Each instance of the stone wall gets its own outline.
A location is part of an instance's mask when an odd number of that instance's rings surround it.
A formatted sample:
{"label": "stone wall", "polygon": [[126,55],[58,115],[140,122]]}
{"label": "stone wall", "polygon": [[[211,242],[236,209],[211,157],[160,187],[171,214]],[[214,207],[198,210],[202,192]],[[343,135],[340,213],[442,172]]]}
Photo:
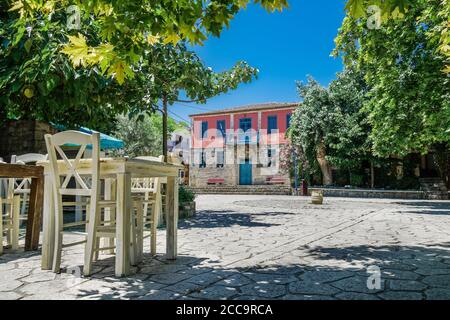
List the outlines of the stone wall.
{"label": "stone wall", "polygon": [[[244,144],[235,144],[237,145],[226,146],[226,148],[215,148],[191,149],[191,161],[189,176],[190,187],[203,187],[207,186],[207,180],[213,178],[220,178],[224,179],[223,185],[230,186],[234,186],[239,185],[239,164],[244,162],[246,158],[252,163],[252,185],[263,185],[267,184],[267,178],[275,176],[284,178],[284,184],[290,186],[290,179],[288,174],[281,174],[279,171],[279,146],[258,146],[254,143],[247,146]],[[225,166],[217,168],[218,152],[224,152]],[[201,153],[204,152],[204,159],[206,164],[206,168],[200,168],[198,163],[201,163]],[[271,151],[272,157],[268,158],[268,151],[269,147]]]}
{"label": "stone wall", "polygon": [[323,190],[324,197],[337,197],[360,198],[373,198],[396,199],[408,199],[412,200],[416,199],[425,199],[425,193],[422,191],[414,191],[392,190],[361,189],[357,189],[321,188],[315,188],[313,187],[308,189],[308,194],[311,195],[311,192],[314,191]]}
{"label": "stone wall", "polygon": [[224,179],[224,185],[228,185],[231,186],[236,185],[236,171],[234,165],[226,165],[222,168],[211,167],[203,168],[199,168],[198,166],[190,167],[189,174],[189,181],[191,186],[196,187],[202,187],[207,186],[207,180],[213,178],[220,178]]}
{"label": "stone wall", "polygon": [[16,121],[9,121],[4,125],[0,127],[0,156],[9,163],[11,155],[20,155],[28,153],[38,153],[45,154],[47,153],[45,144],[44,135],[48,133],[53,134],[57,132],[57,130],[47,123],[39,121],[27,120],[20,120]]}
{"label": "stone wall", "polygon": [[[193,187],[203,187],[208,186],[207,181],[213,178],[219,178],[224,179],[223,185],[228,186],[234,186],[239,185],[239,164],[225,164],[223,168],[218,168],[213,164],[209,165],[205,168],[199,168],[199,165],[190,166],[189,171],[189,185]],[[284,184],[288,186],[290,185],[290,180],[289,175],[282,174],[275,168],[268,168],[265,166],[258,166],[255,164],[252,165],[252,185],[265,185],[268,177],[276,176],[284,178]]]}

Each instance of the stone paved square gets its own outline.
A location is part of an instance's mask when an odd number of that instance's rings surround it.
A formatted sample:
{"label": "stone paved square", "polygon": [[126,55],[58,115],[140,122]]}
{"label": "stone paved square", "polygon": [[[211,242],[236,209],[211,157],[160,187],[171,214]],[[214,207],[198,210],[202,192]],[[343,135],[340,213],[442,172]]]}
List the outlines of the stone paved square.
{"label": "stone paved square", "polygon": [[[7,252],[0,257],[0,299],[227,299],[234,300],[283,299],[290,300],[371,299],[450,299],[450,201],[417,201],[374,199],[327,198],[322,206],[309,204],[309,198],[282,196],[201,195],[197,197],[198,214],[190,220],[179,221],[179,258],[175,261],[164,260],[165,229],[158,230],[158,256],[149,257],[149,242],[146,243],[146,254],[143,263],[133,268],[134,274],[124,278],[114,278],[114,256],[101,255],[92,278],[77,277],[82,270],[83,250],[81,245],[64,252],[61,275],[40,269],[40,252]],[[367,270],[380,270],[379,288],[370,289],[366,284],[371,274]]]}

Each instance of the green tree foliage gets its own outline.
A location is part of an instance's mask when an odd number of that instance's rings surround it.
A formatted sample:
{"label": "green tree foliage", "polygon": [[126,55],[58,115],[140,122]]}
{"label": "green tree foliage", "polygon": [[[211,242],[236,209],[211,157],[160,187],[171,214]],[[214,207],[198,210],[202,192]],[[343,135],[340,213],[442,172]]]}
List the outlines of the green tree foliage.
{"label": "green tree foliage", "polygon": [[[34,25],[26,25],[14,14],[6,12],[7,4],[2,1],[0,9],[0,103],[2,110],[0,121],[7,118],[14,119],[35,119],[49,122],[52,121],[69,127],[83,125],[100,130],[108,131],[116,113],[126,111],[114,94],[112,87],[120,87],[94,70],[79,69],[75,70],[67,57],[59,52],[61,43],[65,41],[67,32],[64,25],[59,20],[60,12],[55,13],[53,22],[48,20],[42,19]],[[92,38],[96,33],[91,29]]]}
{"label": "green tree foliage", "polygon": [[[138,76],[125,84],[133,103],[127,102],[130,106],[131,114],[138,114],[144,111],[151,112],[156,109],[160,109],[163,114],[163,140],[167,135],[165,124],[168,113],[168,106],[178,102],[191,102],[204,103],[209,98],[237,88],[240,83],[247,83],[257,76],[258,70],[243,62],[238,62],[232,69],[221,72],[215,72],[204,64],[194,52],[187,50],[186,44],[181,42],[175,45],[169,44],[164,45],[156,44],[146,51]],[[182,93],[188,100],[179,100]],[[163,149],[163,154],[167,156],[167,150]]]}
{"label": "green tree foliage", "polygon": [[[412,152],[426,152],[435,145],[444,146],[448,151],[450,140],[450,76],[448,72],[449,44],[450,39],[448,26],[450,13],[450,6],[448,0],[418,0],[405,3],[404,10],[386,8],[385,13],[400,12],[383,19],[380,29],[371,29],[366,26],[368,17],[363,10],[371,1],[349,1],[349,15],[345,18],[337,38],[335,54],[343,57],[346,65],[356,68],[362,72],[369,87],[368,98],[364,105],[372,129],[371,134],[375,154],[386,156],[394,154],[402,156]],[[352,9],[358,2],[359,10]]]}
{"label": "green tree foliage", "polygon": [[[70,5],[76,5],[80,12],[80,29],[72,34],[60,49],[69,56],[74,66],[92,67],[98,67],[103,73],[115,78],[119,83],[123,83],[126,78],[132,78],[136,71],[135,66],[144,53],[148,44],[153,45],[157,43],[177,45],[182,40],[188,41],[192,44],[202,44],[210,35],[219,36],[225,27],[229,27],[229,23],[240,10],[246,7],[250,0],[119,0],[114,1],[104,0],[83,1],[79,0],[18,0],[13,2],[9,0],[11,11],[20,15],[20,19],[16,26],[16,30],[20,30],[28,25],[33,25],[41,20],[53,20],[56,12],[66,12]],[[251,2],[257,3],[269,11],[281,10],[287,6],[287,0],[255,0]],[[96,34],[86,32],[91,26],[95,26]],[[67,15],[70,19],[75,13],[71,12]]]}
{"label": "green tree foliage", "polygon": [[361,75],[353,70],[349,69],[337,75],[337,79],[332,82],[328,89],[322,86],[311,77],[306,84],[298,83],[299,96],[304,100],[296,110],[291,120],[289,135],[293,144],[299,149],[312,168],[317,162],[322,172],[323,182],[327,186],[333,183],[331,170],[332,166],[351,171],[360,169],[363,161],[371,159],[371,147],[367,137],[370,129],[366,119],[366,115],[361,111],[365,98],[366,86]]}
{"label": "green tree foliage", "polygon": [[[139,74],[131,82],[123,84],[131,99],[130,108],[136,114],[140,113],[150,106],[150,110],[159,108],[160,102],[163,98],[170,105],[176,102],[192,102],[205,103],[210,98],[237,88],[239,84],[251,82],[258,75],[258,70],[241,61],[229,70],[217,72],[206,66],[195,52],[188,50],[185,43],[181,42],[176,45],[165,45],[157,44],[150,47],[144,55]],[[182,97],[188,99],[182,101]]]}
{"label": "green tree foliage", "polygon": [[[152,113],[159,107],[159,103],[164,97],[169,104],[176,101],[181,91],[192,101],[203,102],[208,98],[235,88],[242,82],[249,82],[256,76],[257,70],[248,66],[245,62],[239,62],[230,70],[217,73],[206,67],[194,52],[187,50],[183,39],[176,44],[166,43],[158,36],[150,37],[138,46],[141,50],[135,50],[129,35],[124,35],[119,29],[110,42],[102,36],[102,19],[95,15],[82,15],[81,30],[68,30],[66,23],[68,18],[65,5],[74,4],[83,7],[88,2],[70,1],[17,1],[13,5],[9,2],[0,4],[0,95],[0,102],[5,108],[0,115],[1,119],[9,118],[18,119],[35,119],[62,124],[67,127],[86,126],[109,133],[114,124],[116,115],[130,112],[133,116],[145,111]],[[127,63],[120,59],[115,62],[110,61],[115,54],[111,43],[120,43],[127,41],[116,37],[122,36],[128,39],[129,51],[123,56]],[[124,81],[127,74],[133,74],[132,80]],[[133,6],[128,1],[123,5],[131,10]],[[121,72],[111,72],[110,68],[118,68]],[[98,5],[105,10],[100,4],[104,1],[93,1]],[[269,2],[263,1],[265,7],[270,8]],[[164,1],[170,7],[169,3],[178,1]],[[69,38],[70,46],[65,45]]]}
{"label": "green tree foliage", "polygon": [[[141,156],[153,156],[157,157],[161,155],[163,142],[162,133],[162,116],[156,113],[151,115],[145,115],[139,122],[136,117],[118,116],[114,136],[124,141],[125,147],[120,154],[132,157]],[[179,128],[186,126],[188,124],[178,123],[173,119],[169,117],[168,120],[168,130],[169,134]]]}
{"label": "green tree foliage", "polygon": [[[390,19],[403,19],[409,12],[411,8],[420,8],[424,1],[398,0],[347,0],[346,8],[349,17],[357,19],[365,18],[369,24],[379,19],[382,24]],[[450,15],[450,0],[432,0],[434,1],[427,1],[431,4],[426,11],[425,15],[441,19],[434,27],[428,29],[428,36],[434,43],[438,43],[438,51],[446,57],[443,71],[450,74],[450,21],[448,18]]]}

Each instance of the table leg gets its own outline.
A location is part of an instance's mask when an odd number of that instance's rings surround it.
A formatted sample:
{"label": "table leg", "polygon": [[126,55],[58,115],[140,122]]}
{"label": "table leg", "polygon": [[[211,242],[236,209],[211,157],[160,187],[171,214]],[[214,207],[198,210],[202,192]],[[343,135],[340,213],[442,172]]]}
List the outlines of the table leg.
{"label": "table leg", "polygon": [[25,243],[25,251],[37,250],[39,243],[39,238],[41,226],[42,212],[43,203],[44,183],[43,178],[33,178],[31,184],[31,188],[29,204],[27,221],[27,225]]}
{"label": "table leg", "polygon": [[44,185],[44,192],[43,223],[43,233],[42,256],[42,266],[41,264],[43,270],[51,270],[53,262],[54,244],[54,236],[55,238],[54,229],[54,203],[51,177],[46,174]]}
{"label": "table leg", "polygon": [[130,245],[131,207],[132,202],[131,195],[131,174],[117,174],[117,194],[116,198],[117,202],[116,215],[116,252],[115,273],[117,277],[125,276],[129,274],[130,267],[130,263],[129,259],[130,255]]}
{"label": "table leg", "polygon": [[177,236],[178,214],[178,185],[176,177],[167,177],[166,198],[166,255],[167,259],[172,260],[176,259],[177,255]]}
{"label": "table leg", "polygon": [[11,209],[12,214],[11,219],[12,224],[10,230],[11,238],[11,249],[15,251],[16,249],[17,251],[19,243],[20,213],[20,195],[16,195],[12,198]]}

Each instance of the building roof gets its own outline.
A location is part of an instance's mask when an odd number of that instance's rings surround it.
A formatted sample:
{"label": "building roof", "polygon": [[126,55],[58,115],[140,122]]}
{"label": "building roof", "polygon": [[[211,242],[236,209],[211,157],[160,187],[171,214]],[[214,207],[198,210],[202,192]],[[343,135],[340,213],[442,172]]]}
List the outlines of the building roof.
{"label": "building roof", "polygon": [[250,105],[236,107],[223,109],[201,113],[189,115],[189,117],[203,116],[232,113],[241,113],[247,111],[258,111],[262,110],[281,109],[292,107],[296,107],[300,104],[298,102],[284,103],[271,102],[271,103],[254,104]]}

